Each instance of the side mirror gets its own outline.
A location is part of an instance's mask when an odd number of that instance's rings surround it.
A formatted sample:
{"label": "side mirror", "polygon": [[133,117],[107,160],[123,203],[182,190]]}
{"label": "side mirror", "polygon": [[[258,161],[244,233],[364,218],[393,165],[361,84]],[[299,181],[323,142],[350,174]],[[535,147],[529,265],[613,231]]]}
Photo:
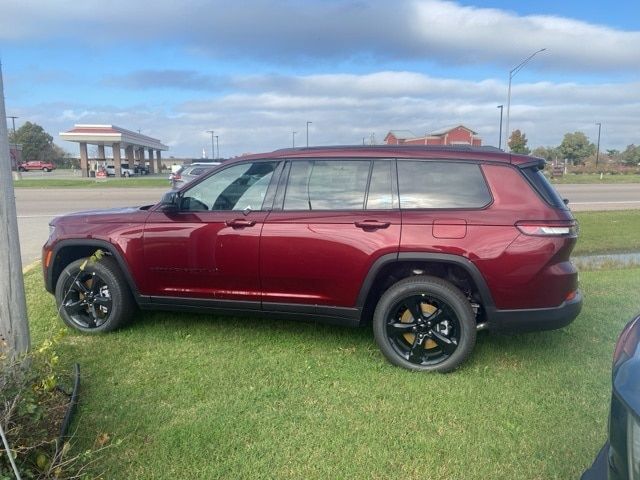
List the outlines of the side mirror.
{"label": "side mirror", "polygon": [[569,205],[569,200],[568,198],[564,198],[562,199],[564,204],[567,206]]}
{"label": "side mirror", "polygon": [[174,212],[178,212],[179,210],[180,196],[178,192],[174,191],[169,191],[164,194],[160,202],[160,210],[169,213]]}

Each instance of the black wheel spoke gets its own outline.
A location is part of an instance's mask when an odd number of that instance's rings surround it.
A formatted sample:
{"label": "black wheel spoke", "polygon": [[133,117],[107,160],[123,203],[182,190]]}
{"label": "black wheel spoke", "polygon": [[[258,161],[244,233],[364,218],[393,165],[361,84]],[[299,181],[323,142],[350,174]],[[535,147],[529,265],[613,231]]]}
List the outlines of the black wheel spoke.
{"label": "black wheel spoke", "polygon": [[424,338],[419,335],[415,335],[415,338],[408,355],[408,360],[414,363],[422,363],[424,356],[425,351],[423,347]]}
{"label": "black wheel spoke", "polygon": [[449,355],[453,353],[457,347],[457,340],[454,338],[450,338],[440,333],[435,330],[432,330],[432,337],[433,339],[443,351],[445,354]]}
{"label": "black wheel spoke", "polygon": [[410,333],[414,327],[415,323],[408,323],[394,322],[387,325],[387,330],[390,335],[399,335],[405,333]]}
{"label": "black wheel spoke", "polygon": [[77,279],[76,279],[74,283],[75,286],[78,292],[85,294],[89,294],[89,290],[84,283]]}
{"label": "black wheel spoke", "polygon": [[103,307],[111,308],[112,302],[111,298],[107,297],[98,296],[94,298],[94,303],[100,306],[105,306]]}
{"label": "black wheel spoke", "polygon": [[102,283],[103,282],[100,282],[98,277],[94,274],[92,278],[92,283],[91,288],[90,290],[91,294],[97,294],[99,290]]}
{"label": "black wheel spoke", "polygon": [[64,305],[65,310],[70,314],[75,314],[81,311],[86,307],[86,303],[82,300],[72,301],[74,300],[68,300]]}
{"label": "black wheel spoke", "polygon": [[407,299],[407,307],[410,311],[413,317],[414,321],[418,322],[418,320],[423,318],[423,314],[421,304],[422,306],[422,298],[418,296],[414,296]]}
{"label": "black wheel spoke", "polygon": [[427,317],[428,320],[432,322],[432,324],[438,323],[440,322],[439,317],[443,314],[443,310],[439,307],[437,310]]}
{"label": "black wheel spoke", "polygon": [[89,313],[86,319],[88,328],[95,328],[96,326],[96,319],[97,315],[96,312],[96,308],[94,304],[89,305]]}

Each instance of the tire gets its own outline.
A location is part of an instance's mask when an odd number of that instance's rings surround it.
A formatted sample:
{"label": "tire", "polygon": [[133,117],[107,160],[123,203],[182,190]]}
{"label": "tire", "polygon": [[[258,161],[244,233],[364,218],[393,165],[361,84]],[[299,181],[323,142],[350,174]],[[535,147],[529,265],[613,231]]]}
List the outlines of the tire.
{"label": "tire", "polygon": [[50,171],[49,168],[45,167],[44,166],[42,170],[45,172],[49,172]]}
{"label": "tire", "polygon": [[467,359],[475,345],[476,337],[476,325],[475,316],[470,303],[460,290],[448,282],[436,277],[426,276],[417,276],[404,279],[391,286],[381,297],[376,307],[373,320],[374,337],[383,354],[392,364],[415,371],[435,371],[443,373],[452,371]]}
{"label": "tire", "polygon": [[121,327],[130,321],[135,311],[135,303],[127,282],[116,261],[110,257],[104,257],[98,261],[89,261],[82,271],[81,266],[88,260],[85,258],[74,261],[65,268],[58,279],[56,284],[55,295],[59,313],[65,324],[79,331],[92,334],[111,331]]}
{"label": "tire", "polygon": [[128,171],[125,171],[123,175],[124,175],[125,178],[128,178],[130,175]]}

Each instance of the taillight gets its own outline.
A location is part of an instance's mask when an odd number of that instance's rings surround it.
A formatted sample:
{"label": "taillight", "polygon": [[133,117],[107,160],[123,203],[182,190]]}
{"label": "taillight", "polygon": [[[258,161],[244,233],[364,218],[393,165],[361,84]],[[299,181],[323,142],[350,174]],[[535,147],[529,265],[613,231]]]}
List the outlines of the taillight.
{"label": "taillight", "polygon": [[518,222],[516,225],[520,232],[526,235],[535,236],[558,236],[577,237],[579,232],[579,226],[574,222],[567,224],[528,222]]}
{"label": "taillight", "polygon": [[630,359],[635,353],[637,347],[640,342],[640,316],[629,322],[620,335],[616,344],[613,357],[614,366],[619,361],[624,353]]}

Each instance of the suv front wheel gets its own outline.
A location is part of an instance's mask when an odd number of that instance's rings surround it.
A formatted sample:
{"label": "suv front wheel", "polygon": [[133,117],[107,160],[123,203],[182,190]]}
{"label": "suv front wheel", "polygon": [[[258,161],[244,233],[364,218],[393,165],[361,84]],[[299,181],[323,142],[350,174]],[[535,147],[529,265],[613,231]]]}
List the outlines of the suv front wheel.
{"label": "suv front wheel", "polygon": [[111,331],[124,325],[130,320],[135,310],[135,304],[125,279],[116,261],[109,257],[105,257],[94,261],[85,258],[74,261],[65,268],[58,279],[55,292],[56,301],[61,317],[67,325],[77,330],[87,333],[97,333]]}
{"label": "suv front wheel", "polygon": [[385,357],[393,364],[412,370],[447,372],[454,370],[468,357],[474,346],[476,338],[475,316],[470,304],[461,291],[452,284],[437,277],[425,276],[416,276],[399,281],[385,292],[378,303],[374,314],[373,325],[375,339]]}

